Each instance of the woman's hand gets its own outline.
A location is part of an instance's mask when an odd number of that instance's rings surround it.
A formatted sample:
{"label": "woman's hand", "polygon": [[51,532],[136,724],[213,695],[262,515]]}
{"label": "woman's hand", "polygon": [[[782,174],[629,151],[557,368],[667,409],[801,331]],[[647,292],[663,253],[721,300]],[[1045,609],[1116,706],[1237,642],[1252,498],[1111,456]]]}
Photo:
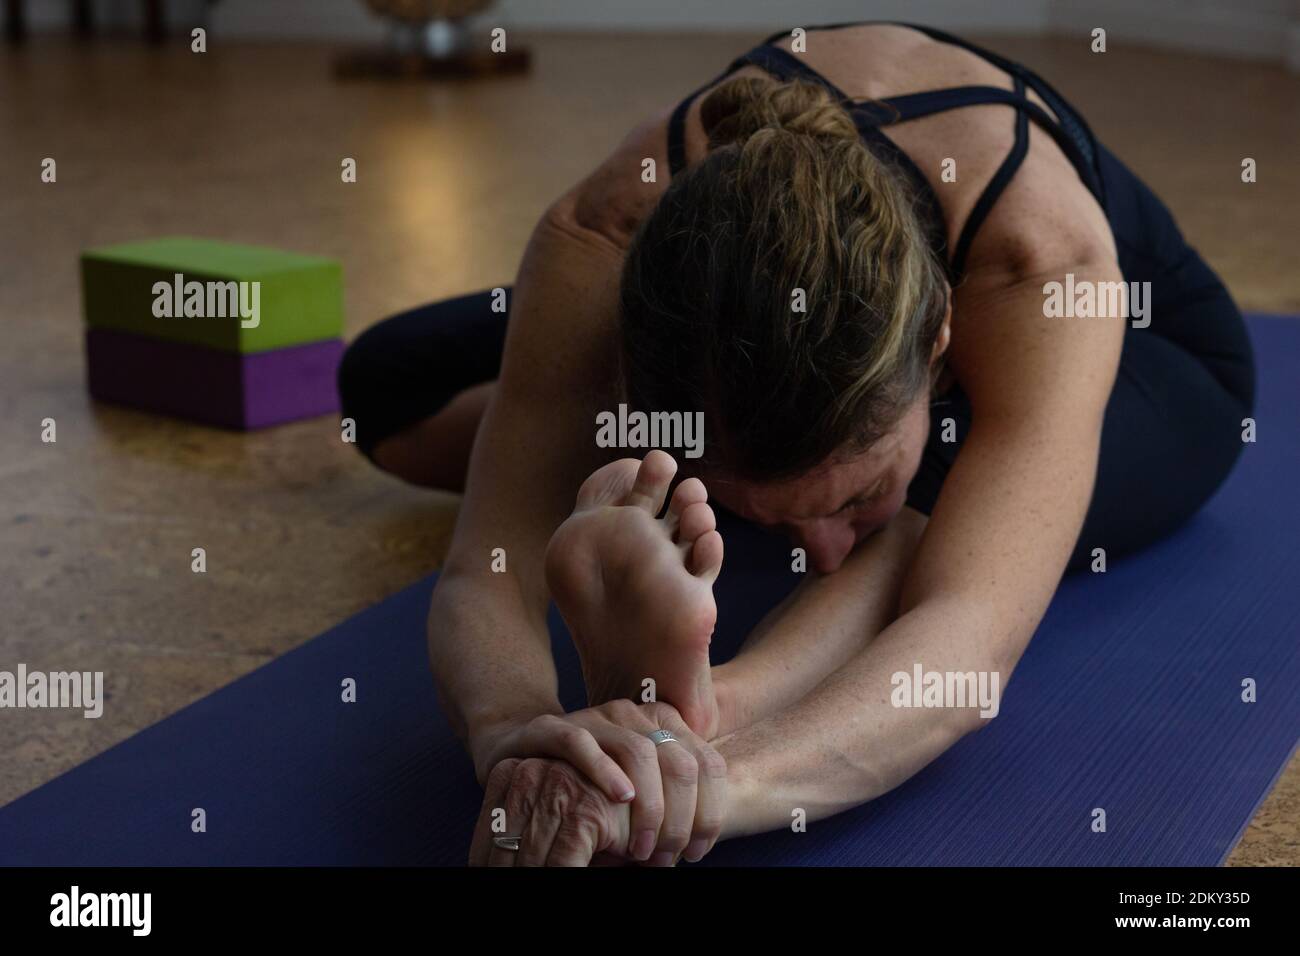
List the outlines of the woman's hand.
{"label": "woman's hand", "polygon": [[[546,715],[497,727],[476,741],[475,761],[478,768],[492,768],[489,785],[501,763],[511,758],[550,758],[564,761],[581,772],[597,793],[614,806],[631,803],[626,843],[612,851],[631,860],[671,866],[680,855],[693,862],[703,857],[714,845],[721,830],[726,809],[726,763],[715,749],[691,731],[674,708],[664,703],[636,704],[629,700],[616,700],[562,716]],[[648,735],[661,730],[669,731],[675,739],[657,744]],[[527,773],[517,786],[542,785]],[[510,835],[520,835],[508,808]],[[558,775],[551,786],[567,783]],[[531,811],[533,804],[526,802],[520,806]]]}
{"label": "woman's hand", "polygon": [[[624,857],[629,840],[630,820],[629,804],[611,801],[571,764],[561,760],[511,757],[499,762],[489,774],[484,800],[471,845],[469,864],[475,866],[587,866],[597,857]],[[493,837],[517,837],[517,851],[495,845]]]}

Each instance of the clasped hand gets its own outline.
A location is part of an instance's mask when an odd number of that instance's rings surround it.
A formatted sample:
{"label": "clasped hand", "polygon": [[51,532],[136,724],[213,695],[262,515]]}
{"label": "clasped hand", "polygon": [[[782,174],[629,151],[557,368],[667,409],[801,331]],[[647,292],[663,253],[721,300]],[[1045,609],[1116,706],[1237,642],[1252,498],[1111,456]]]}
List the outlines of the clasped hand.
{"label": "clasped hand", "polygon": [[[575,866],[612,862],[641,862],[670,867],[683,857],[692,862],[705,856],[719,837],[727,807],[727,771],[725,761],[711,745],[693,733],[672,706],[662,703],[636,704],[624,698],[564,715],[545,715],[500,726],[489,732],[479,765],[491,768],[486,780],[484,800],[471,847],[470,864],[502,866]],[[518,850],[497,846],[493,837],[518,837]],[[674,739],[656,745],[649,735],[666,729]]]}

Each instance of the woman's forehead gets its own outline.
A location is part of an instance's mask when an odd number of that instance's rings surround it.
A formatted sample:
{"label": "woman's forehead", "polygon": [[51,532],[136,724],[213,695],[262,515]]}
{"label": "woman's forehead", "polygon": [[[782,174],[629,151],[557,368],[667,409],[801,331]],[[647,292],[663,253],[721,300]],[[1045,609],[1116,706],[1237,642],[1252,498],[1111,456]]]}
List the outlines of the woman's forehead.
{"label": "woman's forehead", "polygon": [[758,483],[729,479],[723,474],[704,479],[711,496],[741,516],[764,524],[830,516],[854,496],[864,492],[889,474],[893,459],[889,451],[878,444],[853,457],[826,463],[803,475],[779,482]]}

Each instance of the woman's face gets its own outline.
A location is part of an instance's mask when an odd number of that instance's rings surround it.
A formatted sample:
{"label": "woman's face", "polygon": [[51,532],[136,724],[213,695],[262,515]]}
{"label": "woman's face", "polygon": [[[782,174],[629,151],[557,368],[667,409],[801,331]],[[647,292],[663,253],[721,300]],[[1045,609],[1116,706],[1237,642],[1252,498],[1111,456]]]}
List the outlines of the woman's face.
{"label": "woman's face", "polygon": [[857,456],[821,466],[805,475],[782,482],[760,484],[730,480],[721,475],[704,476],[711,497],[744,519],[787,534],[794,543],[805,550],[810,568],[825,575],[838,569],[856,545],[888,523],[903,507],[908,486],[916,473],[929,431],[929,393],[924,390],[894,429]]}

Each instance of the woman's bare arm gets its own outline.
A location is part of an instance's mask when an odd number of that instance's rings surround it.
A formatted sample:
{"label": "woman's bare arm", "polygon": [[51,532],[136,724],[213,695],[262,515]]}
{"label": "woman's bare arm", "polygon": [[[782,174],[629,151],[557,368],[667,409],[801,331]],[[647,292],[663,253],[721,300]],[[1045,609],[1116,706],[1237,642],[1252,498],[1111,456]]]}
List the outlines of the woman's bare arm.
{"label": "woman's bare arm", "polygon": [[[591,177],[555,203],[539,223],[528,245],[515,286],[501,375],[475,441],[464,498],[449,555],[433,595],[429,621],[429,655],[437,689],[453,724],[479,763],[474,744],[481,731],[506,722],[562,711],[556,698],[556,677],[545,620],[549,600],[542,560],[550,536],[571,510],[578,486],[608,458],[595,444],[595,414],[612,402],[618,282],[626,241],[640,211],[654,203],[660,189],[640,182],[640,158],[663,151],[662,121],[639,127]],[[504,551],[505,573],[492,571],[494,548]],[[480,777],[491,768],[479,766]]]}
{"label": "woman's bare arm", "polygon": [[718,738],[791,707],[816,687],[825,677],[847,664],[897,617],[903,581],[927,522],[927,517],[907,507],[884,528],[857,546],[837,571],[828,575],[810,575],[752,631],[734,658],[712,668],[712,680],[719,707]]}
{"label": "woman's bare arm", "polygon": [[1071,270],[1079,280],[1120,281],[1114,260],[1039,273],[998,291],[980,292],[978,281],[964,291],[959,309],[967,326],[954,336],[954,362],[975,410],[975,421],[947,480],[903,583],[899,617],[850,661],[794,706],[714,743],[728,762],[733,804],[726,835],[738,835],[788,825],[792,808],[802,807],[811,819],[826,816],[877,797],[905,780],[982,722],[977,707],[902,709],[891,704],[892,676],[920,664],[925,671],[996,673],[1003,688],[1051,600],[1082,526],[1095,476],[1104,409],[1114,378],[1123,332],[1123,319],[1044,319],[1042,284]]}

